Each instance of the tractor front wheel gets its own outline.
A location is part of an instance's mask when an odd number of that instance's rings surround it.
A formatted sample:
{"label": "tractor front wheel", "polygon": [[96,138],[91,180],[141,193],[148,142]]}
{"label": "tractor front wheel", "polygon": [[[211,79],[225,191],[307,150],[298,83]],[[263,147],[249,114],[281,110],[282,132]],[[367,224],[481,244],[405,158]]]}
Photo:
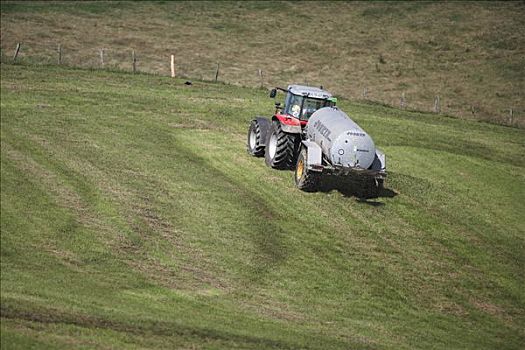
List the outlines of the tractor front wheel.
{"label": "tractor front wheel", "polygon": [[265,160],[267,165],[275,169],[292,169],[295,159],[295,153],[298,138],[296,134],[290,134],[283,131],[279,121],[273,121],[271,127],[266,144],[265,153]]}
{"label": "tractor front wheel", "polygon": [[247,140],[247,150],[250,155],[257,157],[262,157],[265,152],[265,146],[260,144],[262,140],[261,135],[262,133],[261,126],[257,120],[252,120],[249,128]]}
{"label": "tractor front wheel", "polygon": [[308,192],[315,192],[319,186],[320,174],[314,172],[308,169],[307,159],[307,150],[303,147],[298,157],[296,165],[295,174],[295,183],[297,187],[301,190]]}

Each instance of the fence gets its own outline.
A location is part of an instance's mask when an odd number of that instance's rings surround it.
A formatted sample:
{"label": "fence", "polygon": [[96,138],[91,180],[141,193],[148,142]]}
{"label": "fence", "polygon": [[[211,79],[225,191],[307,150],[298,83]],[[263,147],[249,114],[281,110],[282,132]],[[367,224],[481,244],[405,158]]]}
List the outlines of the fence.
{"label": "fence", "polygon": [[[126,49],[106,47],[88,50],[84,47],[65,47],[60,44],[53,45],[47,44],[32,44],[27,46],[22,43],[18,43],[13,49],[12,57],[3,47],[0,52],[2,63],[13,63],[24,62],[32,64],[53,65],[59,65],[97,69],[104,69],[146,73],[175,77],[190,78],[207,81],[219,81],[236,85],[244,85],[243,80],[238,78],[239,71],[244,71],[242,67],[238,67],[231,63],[211,61],[209,58],[189,59],[174,54],[167,49],[163,52],[152,54],[144,53],[132,48]],[[464,117],[451,109],[444,110],[442,96],[435,94],[428,96],[428,104],[409,100],[404,91],[400,93],[398,101],[394,99],[385,100],[373,95],[370,89],[364,86],[361,94],[352,94],[346,97],[367,102],[377,103],[406,110],[428,112]],[[477,115],[480,108],[475,104],[470,104],[469,109],[472,115],[469,119],[477,119],[510,126],[525,127],[525,122],[519,118],[523,113],[512,106],[499,111],[499,116],[490,118]],[[273,86],[269,71],[258,68],[250,72],[253,76],[248,79],[252,84],[260,87]],[[237,78],[233,73],[228,76],[228,72],[237,72]],[[310,83],[305,79],[304,84]]]}

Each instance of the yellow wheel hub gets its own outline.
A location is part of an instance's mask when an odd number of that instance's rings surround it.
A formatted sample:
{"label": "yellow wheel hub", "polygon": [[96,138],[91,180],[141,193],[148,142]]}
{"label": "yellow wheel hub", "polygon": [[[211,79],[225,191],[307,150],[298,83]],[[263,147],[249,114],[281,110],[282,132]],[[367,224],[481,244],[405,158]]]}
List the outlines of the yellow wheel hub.
{"label": "yellow wheel hub", "polygon": [[296,177],[298,180],[301,179],[302,176],[304,171],[304,163],[303,159],[300,159],[297,164],[296,175]]}

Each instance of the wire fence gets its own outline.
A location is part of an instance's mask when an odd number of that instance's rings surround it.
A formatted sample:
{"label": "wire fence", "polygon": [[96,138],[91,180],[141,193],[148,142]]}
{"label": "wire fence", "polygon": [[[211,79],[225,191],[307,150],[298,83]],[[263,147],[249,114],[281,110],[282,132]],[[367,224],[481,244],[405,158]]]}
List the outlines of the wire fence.
{"label": "wire fence", "polygon": [[[59,44],[41,43],[33,43],[29,45],[21,43],[11,50],[2,47],[0,51],[2,63],[23,63],[39,65],[58,65],[94,69],[103,69],[145,73],[160,75],[170,75],[170,69],[169,62],[170,56],[169,52],[150,54],[132,49],[96,47],[74,46],[63,46]],[[216,62],[202,58],[195,60],[182,59],[176,61],[176,71],[178,77],[189,77],[202,80],[212,80],[216,73]],[[195,67],[206,67],[210,67],[206,75]]]}
{"label": "wire fence", "polygon": [[[244,79],[246,67],[239,67],[233,61],[221,62],[215,61],[206,56],[186,57],[181,53],[174,59],[169,49],[151,54],[128,48],[87,47],[79,44],[66,47],[59,44],[41,42],[28,45],[19,42],[11,51],[4,47],[0,48],[1,63],[21,63],[41,65],[58,65],[84,68],[113,70],[169,76],[206,81],[218,81],[235,85],[268,87],[276,84],[271,75],[278,76],[277,72],[266,71],[260,68],[252,70],[250,79]],[[442,97],[438,94],[431,94],[426,104],[421,101],[410,101],[405,92],[401,92],[398,98],[386,98],[384,93],[373,91],[366,86],[350,96],[341,96],[364,102],[375,103],[410,111],[431,112],[438,114],[445,114],[462,118],[482,120],[498,124],[523,128],[525,123],[522,117],[524,110],[511,107],[497,110],[496,116],[489,117],[480,115],[482,111],[478,104],[472,104],[468,106],[453,104],[444,105]],[[317,82],[305,79],[304,83],[313,84]]]}

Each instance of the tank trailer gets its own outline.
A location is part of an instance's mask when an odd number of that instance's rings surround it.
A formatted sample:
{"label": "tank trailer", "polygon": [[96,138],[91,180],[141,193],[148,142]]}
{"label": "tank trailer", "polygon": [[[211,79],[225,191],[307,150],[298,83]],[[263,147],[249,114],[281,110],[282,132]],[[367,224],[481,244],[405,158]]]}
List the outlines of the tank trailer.
{"label": "tank trailer", "polygon": [[290,85],[287,89],[277,88],[271,90],[270,97],[275,98],[278,89],[286,93],[284,107],[279,102],[275,103],[276,110],[272,118],[257,117],[251,121],[248,132],[247,149],[249,154],[256,157],[264,157],[267,165],[276,169],[295,169],[294,177],[296,186],[301,190],[310,192],[318,190],[322,176],[359,176],[365,180],[363,184],[376,195],[382,189],[386,173],[386,158],[384,153],[377,149],[371,137],[347,115],[336,106],[337,100],[328,92],[320,88],[297,85]]}

